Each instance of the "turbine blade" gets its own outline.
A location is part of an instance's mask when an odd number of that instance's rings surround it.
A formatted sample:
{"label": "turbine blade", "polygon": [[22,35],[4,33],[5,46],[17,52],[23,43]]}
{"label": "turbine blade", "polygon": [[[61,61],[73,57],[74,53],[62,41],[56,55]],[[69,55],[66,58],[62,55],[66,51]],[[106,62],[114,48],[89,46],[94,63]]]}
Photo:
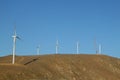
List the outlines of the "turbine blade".
{"label": "turbine blade", "polygon": [[16,36],[17,35],[16,32],[16,25],[15,23],[14,30],[14,35]]}
{"label": "turbine blade", "polygon": [[15,37],[20,40],[22,39],[18,36]]}

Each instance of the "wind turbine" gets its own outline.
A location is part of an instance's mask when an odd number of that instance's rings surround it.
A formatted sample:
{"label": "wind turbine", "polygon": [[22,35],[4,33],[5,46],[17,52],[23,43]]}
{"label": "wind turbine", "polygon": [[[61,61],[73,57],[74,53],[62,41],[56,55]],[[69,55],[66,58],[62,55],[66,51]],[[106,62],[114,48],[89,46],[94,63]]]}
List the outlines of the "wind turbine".
{"label": "wind turbine", "polygon": [[16,48],[16,39],[20,39],[21,38],[17,36],[16,31],[16,27],[15,25],[14,31],[14,35],[12,36],[13,38],[13,53],[12,64],[15,64],[15,60]]}
{"label": "wind turbine", "polygon": [[40,53],[40,46],[41,45],[37,46],[37,55],[41,54]]}
{"label": "wind turbine", "polygon": [[102,51],[102,47],[100,43],[99,45],[99,53],[100,55]]}
{"label": "wind turbine", "polygon": [[94,41],[94,45],[96,53],[97,55],[98,53],[97,44],[96,39],[96,37]]}
{"label": "wind turbine", "polygon": [[56,44],[56,54],[58,54],[59,43],[57,39]]}
{"label": "wind turbine", "polygon": [[79,42],[77,42],[77,46],[76,49],[77,47],[76,51],[77,49],[77,54],[79,54]]}

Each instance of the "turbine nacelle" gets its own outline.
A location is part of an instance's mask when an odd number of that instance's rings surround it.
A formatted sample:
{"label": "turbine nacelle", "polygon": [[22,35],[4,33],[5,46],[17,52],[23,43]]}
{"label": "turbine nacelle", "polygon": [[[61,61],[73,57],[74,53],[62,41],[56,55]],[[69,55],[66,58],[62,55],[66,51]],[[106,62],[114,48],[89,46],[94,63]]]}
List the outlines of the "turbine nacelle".
{"label": "turbine nacelle", "polygon": [[22,39],[18,36],[15,35],[11,37],[13,37],[13,38],[21,40]]}

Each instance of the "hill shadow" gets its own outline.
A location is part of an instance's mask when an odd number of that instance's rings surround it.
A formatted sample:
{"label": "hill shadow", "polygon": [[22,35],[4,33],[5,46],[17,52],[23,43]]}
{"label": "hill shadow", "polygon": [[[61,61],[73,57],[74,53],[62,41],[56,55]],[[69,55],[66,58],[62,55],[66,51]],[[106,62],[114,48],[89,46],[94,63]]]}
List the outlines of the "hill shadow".
{"label": "hill shadow", "polygon": [[23,65],[27,65],[32,63],[38,60],[39,58],[40,57],[36,58],[35,58],[30,61],[27,62]]}

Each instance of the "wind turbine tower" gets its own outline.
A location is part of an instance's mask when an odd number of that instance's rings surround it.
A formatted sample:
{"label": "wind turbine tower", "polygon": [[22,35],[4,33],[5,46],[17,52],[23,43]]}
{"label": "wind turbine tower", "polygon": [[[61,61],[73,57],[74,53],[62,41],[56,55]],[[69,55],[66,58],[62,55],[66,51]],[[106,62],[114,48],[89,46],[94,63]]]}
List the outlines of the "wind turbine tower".
{"label": "wind turbine tower", "polygon": [[37,48],[37,55],[40,55],[40,44]]}
{"label": "wind turbine tower", "polygon": [[97,55],[98,53],[98,51],[96,39],[95,37],[94,43],[94,47],[95,49]]}
{"label": "wind turbine tower", "polygon": [[15,60],[16,48],[16,39],[21,39],[17,36],[16,31],[16,26],[14,29],[14,35],[12,36],[13,38],[13,53],[12,64],[15,64]]}
{"label": "wind turbine tower", "polygon": [[102,52],[102,47],[100,43],[99,45],[99,54],[103,53]]}
{"label": "wind turbine tower", "polygon": [[77,48],[76,46],[77,50],[77,54],[79,54],[79,42],[77,42]]}
{"label": "wind turbine tower", "polygon": [[58,54],[59,43],[57,39],[56,44],[56,54]]}

